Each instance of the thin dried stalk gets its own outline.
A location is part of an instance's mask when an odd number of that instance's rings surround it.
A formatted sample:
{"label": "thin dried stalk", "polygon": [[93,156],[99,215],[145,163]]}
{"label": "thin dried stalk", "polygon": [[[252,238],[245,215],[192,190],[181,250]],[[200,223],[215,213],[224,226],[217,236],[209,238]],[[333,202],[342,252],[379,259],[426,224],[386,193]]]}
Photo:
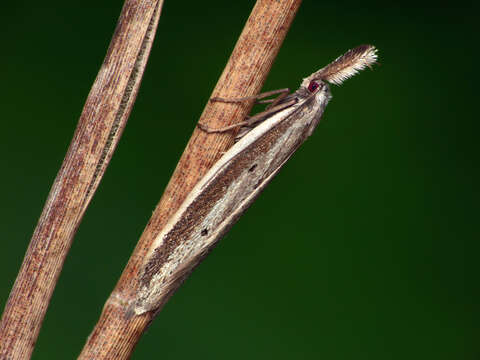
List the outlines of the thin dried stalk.
{"label": "thin dried stalk", "polygon": [[[235,133],[208,134],[196,128],[181,158],[165,192],[142,235],[133,254],[116,287],[107,301],[100,318],[89,338],[81,354],[79,359],[128,359],[136,344],[155,314],[151,312],[127,318],[128,306],[134,298],[139,287],[140,270],[144,257],[150,250],[152,242],[169,219],[175,212],[191,190],[226,149],[232,145]],[[231,56],[211,96],[229,98],[236,98],[254,94],[259,92],[302,0],[258,0],[250,16]],[[252,106],[253,102],[234,105],[217,102],[209,102],[201,116],[199,122],[214,128],[226,126],[245,118]]]}
{"label": "thin dried stalk", "polygon": [[10,295],[0,325],[0,359],[28,359],[31,355],[50,299],[75,233],[90,201],[110,160],[125,126],[137,93],[155,33],[163,0],[126,0],[114,35],[103,64],[87,99],[72,141],[60,170],[55,180],[33,235],[18,276]]}

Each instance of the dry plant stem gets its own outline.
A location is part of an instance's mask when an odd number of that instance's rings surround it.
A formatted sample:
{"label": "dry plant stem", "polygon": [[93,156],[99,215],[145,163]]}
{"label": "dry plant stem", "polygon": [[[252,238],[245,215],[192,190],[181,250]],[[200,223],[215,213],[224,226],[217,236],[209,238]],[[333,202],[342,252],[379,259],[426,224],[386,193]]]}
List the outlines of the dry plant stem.
{"label": "dry plant stem", "polygon": [[[134,299],[139,286],[140,274],[144,258],[151,250],[152,241],[177,209],[194,186],[221,155],[233,143],[234,133],[208,134],[196,128],[162,197],[145,229],[133,254],[116,287],[105,305],[101,315],[82,352],[79,359],[127,359],[144,331],[153,318],[155,314],[150,312],[127,319],[126,312],[129,304]],[[258,0],[250,16],[231,56],[211,96],[225,98],[237,98],[252,95],[259,92],[301,2],[300,0]],[[244,119],[249,112],[254,100],[249,102],[236,104],[217,102],[209,102],[201,115],[199,122],[213,128],[226,126]]]}
{"label": "dry plant stem", "polygon": [[163,0],[126,0],[116,29],[105,59],[86,102],[67,154],[53,185],[29,246],[19,273],[7,303],[0,326],[0,359],[28,359],[31,355],[50,299],[64,261],[82,217],[103,175],[124,128],[135,99],[150,50],[157,25]]}

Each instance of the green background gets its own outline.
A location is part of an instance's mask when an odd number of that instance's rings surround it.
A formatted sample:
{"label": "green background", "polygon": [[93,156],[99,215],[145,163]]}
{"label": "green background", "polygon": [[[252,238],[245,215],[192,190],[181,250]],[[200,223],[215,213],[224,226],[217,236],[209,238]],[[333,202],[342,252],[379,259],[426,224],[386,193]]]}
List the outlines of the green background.
{"label": "green background", "polygon": [[[478,214],[479,192],[478,139],[478,14],[470,3],[455,2],[455,7],[442,7],[438,3],[406,2],[396,6],[384,1],[304,1],[263,89],[297,88],[302,79],[356,44],[371,43],[378,47],[381,65],[350,80],[340,87],[332,87],[333,96],[320,126],[231,231],[171,299],[139,343],[132,359],[479,359]],[[157,35],[137,101],[119,146],[78,231],[50,305],[33,359],[72,359],[78,355],[164,189],[178,159],[251,11],[254,1],[178,1],[166,0]],[[2,23],[0,156],[3,170],[1,183],[0,303],[3,308],[49,190],[69,144],[86,96],[101,64],[121,10],[122,1],[85,1],[74,3],[54,0],[49,2],[16,1],[2,7]]]}

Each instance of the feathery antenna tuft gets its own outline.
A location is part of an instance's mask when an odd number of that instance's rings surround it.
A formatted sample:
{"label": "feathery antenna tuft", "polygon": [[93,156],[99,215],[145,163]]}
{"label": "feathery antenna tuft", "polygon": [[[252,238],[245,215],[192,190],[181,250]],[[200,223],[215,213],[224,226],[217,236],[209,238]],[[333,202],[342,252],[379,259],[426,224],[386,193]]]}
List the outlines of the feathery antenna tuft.
{"label": "feathery antenna tuft", "polygon": [[366,67],[370,67],[377,61],[377,49],[371,45],[362,45],[350,50],[343,55],[339,57],[331,63],[310,76],[309,78],[313,77],[319,79],[329,82],[336,85],[340,85],[346,80],[353,76]]}

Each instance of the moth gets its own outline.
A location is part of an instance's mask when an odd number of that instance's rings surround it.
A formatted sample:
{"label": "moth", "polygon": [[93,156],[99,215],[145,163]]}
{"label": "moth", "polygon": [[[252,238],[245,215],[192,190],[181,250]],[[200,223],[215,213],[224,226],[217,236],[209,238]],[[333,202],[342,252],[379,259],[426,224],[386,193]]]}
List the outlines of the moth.
{"label": "moth", "polygon": [[[238,219],[296,150],[312,133],[318,124],[331,97],[328,83],[339,85],[366,67],[370,67],[377,61],[377,49],[371,45],[361,45],[347,52],[326,66],[303,80],[299,89],[289,95],[283,90],[278,98],[263,112],[235,125],[219,129],[210,129],[203,125],[199,125],[204,131],[211,132],[227,131],[242,125],[241,137],[213,166],[194,188],[174,215],[155,239],[143,264],[140,287],[136,297],[130,304],[127,316],[139,315],[149,311],[158,312],[182,282]],[[238,102],[245,99],[213,99],[217,101]]]}

